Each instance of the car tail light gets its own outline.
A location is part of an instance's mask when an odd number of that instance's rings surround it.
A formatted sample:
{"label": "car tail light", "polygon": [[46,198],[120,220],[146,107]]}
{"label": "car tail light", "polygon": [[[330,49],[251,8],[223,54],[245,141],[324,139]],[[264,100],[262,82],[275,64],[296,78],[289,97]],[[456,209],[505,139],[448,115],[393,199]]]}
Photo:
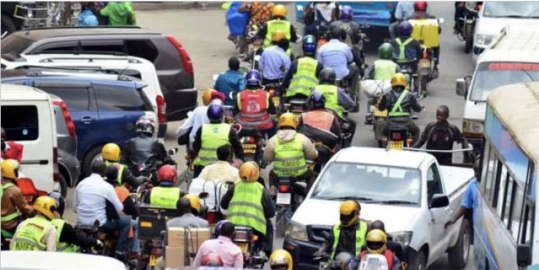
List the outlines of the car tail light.
{"label": "car tail light", "polygon": [[254,137],[249,136],[245,136],[247,137],[244,137],[244,142],[247,143],[255,143],[255,141]]}
{"label": "car tail light", "polygon": [[58,164],[58,151],[57,147],[54,147],[53,150],[53,180],[54,182],[58,182],[60,177],[59,173]]}
{"label": "car tail light", "polygon": [[69,110],[68,111],[67,107],[63,101],[53,101],[53,104],[60,107],[62,111],[66,124],[68,130],[71,137],[75,137],[76,135],[76,130],[75,125],[71,118]]}
{"label": "car tail light", "polygon": [[279,185],[278,189],[280,193],[288,193],[290,190],[290,185],[286,184],[282,184],[284,185]]}
{"label": "car tail light", "polygon": [[402,140],[401,134],[397,132],[393,132],[395,133],[392,133],[392,140]]}
{"label": "car tail light", "polygon": [[184,70],[188,73],[194,76],[194,71],[192,62],[185,48],[175,39],[172,35],[168,35],[167,38],[170,43],[175,47],[180,55],[183,65]]}
{"label": "car tail light", "polygon": [[159,94],[156,98],[157,109],[158,117],[158,122],[161,123],[165,123],[166,121],[166,103],[164,97],[160,95]]}

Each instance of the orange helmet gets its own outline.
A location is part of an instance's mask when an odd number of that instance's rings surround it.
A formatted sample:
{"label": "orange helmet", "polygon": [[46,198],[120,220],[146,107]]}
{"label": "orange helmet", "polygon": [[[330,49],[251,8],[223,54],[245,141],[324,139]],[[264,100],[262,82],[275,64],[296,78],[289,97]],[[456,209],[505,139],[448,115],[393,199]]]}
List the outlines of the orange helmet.
{"label": "orange helmet", "polygon": [[254,162],[246,162],[241,165],[239,172],[239,175],[242,180],[242,181],[249,182],[256,182],[258,179],[260,174],[258,165]]}
{"label": "orange helmet", "polygon": [[211,89],[207,89],[203,92],[202,96],[202,100],[204,105],[209,105],[212,99],[212,95],[215,90]]}

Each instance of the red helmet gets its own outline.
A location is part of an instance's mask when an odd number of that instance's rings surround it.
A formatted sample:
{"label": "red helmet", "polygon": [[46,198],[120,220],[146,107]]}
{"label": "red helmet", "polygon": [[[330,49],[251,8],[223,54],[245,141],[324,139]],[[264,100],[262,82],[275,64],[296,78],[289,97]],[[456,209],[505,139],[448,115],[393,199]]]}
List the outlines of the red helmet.
{"label": "red helmet", "polygon": [[415,2],[414,5],[414,9],[415,11],[426,12],[428,6],[427,2],[419,1],[421,2]]}
{"label": "red helmet", "polygon": [[177,172],[175,167],[171,165],[164,165],[159,168],[157,177],[159,182],[167,182],[174,183],[177,177]]}

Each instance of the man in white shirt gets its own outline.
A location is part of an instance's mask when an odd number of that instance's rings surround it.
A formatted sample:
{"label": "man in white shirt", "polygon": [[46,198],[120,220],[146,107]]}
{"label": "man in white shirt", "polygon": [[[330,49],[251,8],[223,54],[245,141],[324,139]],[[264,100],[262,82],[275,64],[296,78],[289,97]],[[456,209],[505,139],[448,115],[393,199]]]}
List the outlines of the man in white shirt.
{"label": "man in white shirt", "polygon": [[[92,174],[80,182],[76,188],[75,194],[73,200],[73,210],[77,215],[77,224],[82,225],[93,226],[96,220],[99,222],[100,228],[110,231],[119,230],[120,234],[116,248],[117,257],[123,258],[127,250],[128,240],[128,236],[131,224],[131,218],[120,213],[123,209],[123,205],[118,198],[114,189],[110,184],[103,180],[105,173],[106,165],[101,161],[94,161],[91,168]],[[112,207],[116,212],[118,218],[113,220],[107,216],[107,206],[110,212],[114,213]],[[110,216],[117,216],[113,214]]]}

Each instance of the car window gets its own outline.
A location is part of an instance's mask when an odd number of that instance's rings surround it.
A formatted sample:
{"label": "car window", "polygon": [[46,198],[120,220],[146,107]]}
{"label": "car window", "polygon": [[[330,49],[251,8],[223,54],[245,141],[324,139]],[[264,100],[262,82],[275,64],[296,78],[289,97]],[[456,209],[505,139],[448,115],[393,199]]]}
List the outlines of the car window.
{"label": "car window", "polygon": [[57,133],[60,134],[69,134],[69,130],[68,130],[66,122],[62,109],[57,105],[53,105],[53,109],[54,109],[56,123],[57,129]]}
{"label": "car window", "polygon": [[152,62],[156,59],[158,55],[158,51],[151,41],[147,39],[133,40],[112,40],[108,39],[106,40],[87,40],[83,41],[81,45],[82,50],[86,51],[99,52],[118,52],[125,53],[129,55],[143,58]]}
{"label": "car window", "polygon": [[34,43],[34,40],[28,39],[23,37],[19,35],[14,34],[6,37],[2,39],[1,44],[1,50],[2,54],[9,54],[18,55],[23,52],[23,51]]}
{"label": "car window", "polygon": [[434,194],[439,194],[443,193],[443,191],[439,174],[438,168],[436,164],[432,164],[430,168],[428,169],[427,174],[427,197],[429,204]]}
{"label": "car window", "polygon": [[151,41],[146,39],[144,40],[127,40],[125,41],[125,45],[128,51],[128,54],[134,56],[138,57],[143,58],[149,61],[154,62],[158,55],[158,51],[157,49]]}
{"label": "car window", "polygon": [[103,85],[102,85],[93,84],[96,94],[99,111],[147,111],[152,110],[152,106],[147,97],[143,93],[142,91],[137,90],[133,87]]}
{"label": "car window", "polygon": [[38,87],[48,93],[54,94],[64,100],[69,111],[88,111],[90,102],[89,101],[89,93],[88,88],[80,87],[59,87],[43,86]]}
{"label": "car window", "polygon": [[6,133],[6,140],[11,141],[32,141],[38,139],[39,135],[39,127],[38,110],[36,106],[32,105],[17,106],[3,105],[1,107],[1,124]]}

